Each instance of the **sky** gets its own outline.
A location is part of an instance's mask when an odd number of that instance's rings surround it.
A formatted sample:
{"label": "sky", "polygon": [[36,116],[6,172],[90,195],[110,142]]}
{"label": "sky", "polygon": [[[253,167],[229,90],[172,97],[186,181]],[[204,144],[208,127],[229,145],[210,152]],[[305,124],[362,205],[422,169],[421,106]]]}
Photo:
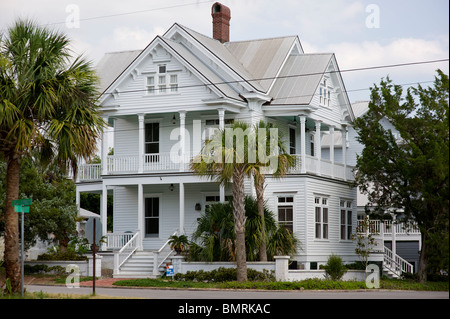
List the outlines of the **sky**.
{"label": "sky", "polygon": [[[305,53],[316,53],[331,52],[335,54],[351,102],[370,99],[370,88],[388,75],[397,84],[407,85],[420,83],[424,86],[431,86],[438,68],[449,74],[449,61],[384,68],[380,66],[449,59],[449,0],[243,0],[220,0],[231,9],[230,34],[231,41],[239,41],[293,35],[298,35]],[[107,52],[142,49],[158,35],[162,35],[176,22],[208,36],[212,36],[211,6],[216,1],[196,0],[58,0],[0,0],[0,32],[5,33],[8,27],[18,18],[27,18],[65,33],[71,38],[74,54],[82,54],[95,64]],[[368,70],[352,70],[376,67]]]}

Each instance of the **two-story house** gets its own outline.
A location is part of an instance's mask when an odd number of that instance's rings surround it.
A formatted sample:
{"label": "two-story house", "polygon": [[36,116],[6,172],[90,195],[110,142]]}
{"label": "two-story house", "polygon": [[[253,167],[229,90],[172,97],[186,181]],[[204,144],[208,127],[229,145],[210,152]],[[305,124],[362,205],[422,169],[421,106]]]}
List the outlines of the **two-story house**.
{"label": "two-story house", "polygon": [[[335,56],[331,53],[309,54],[304,52],[298,36],[290,36],[233,42],[229,37],[231,10],[218,2],[212,6],[213,34],[212,38],[175,23],[163,35],[155,37],[143,51],[108,52],[98,64],[102,95],[100,101],[104,116],[112,128],[104,132],[101,164],[91,164],[80,167],[77,186],[77,202],[81,192],[96,192],[101,194],[103,232],[106,236],[106,217],[107,195],[112,194],[114,199],[113,232],[108,234],[108,249],[119,249],[126,254],[116,259],[115,271],[131,275],[131,269],[126,273],[127,260],[134,254],[154,256],[175,232],[190,235],[196,228],[197,220],[209,203],[225,201],[232,191],[194,174],[189,169],[189,160],[202,149],[204,143],[216,129],[225,127],[238,120],[256,124],[260,120],[276,123],[283,131],[291,154],[296,154],[300,164],[281,181],[266,177],[265,199],[280,224],[292,230],[300,241],[298,255],[293,258],[306,269],[315,269],[333,253],[342,257],[346,263],[357,260],[351,236],[357,225],[356,202],[356,189],[349,187],[348,181],[353,179],[352,168],[347,161],[347,130],[354,117]],[[107,142],[113,139],[114,155],[107,155]],[[331,142],[325,147],[320,144],[326,134]],[[247,182],[246,193],[252,194],[251,180]]]}

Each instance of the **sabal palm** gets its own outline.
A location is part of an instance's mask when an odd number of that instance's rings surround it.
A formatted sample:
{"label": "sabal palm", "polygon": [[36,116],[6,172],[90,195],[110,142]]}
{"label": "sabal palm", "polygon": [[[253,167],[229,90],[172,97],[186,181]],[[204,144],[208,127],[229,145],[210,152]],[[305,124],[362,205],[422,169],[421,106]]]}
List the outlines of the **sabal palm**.
{"label": "sabal palm", "polygon": [[248,166],[248,171],[254,176],[254,184],[259,215],[262,223],[261,242],[259,246],[259,251],[260,261],[267,261],[267,237],[265,231],[264,220],[264,198],[265,176],[266,173],[272,174],[273,178],[282,178],[287,174],[290,168],[295,167],[296,163],[296,157],[289,154],[284,144],[282,132],[276,126],[271,123],[260,121],[254,128],[255,132],[257,156],[258,161]]}
{"label": "sabal palm", "polygon": [[96,91],[97,80],[90,63],[79,57],[71,61],[70,41],[64,34],[41,27],[30,21],[19,20],[7,30],[6,34],[0,39],[0,150],[7,165],[7,186],[5,208],[5,256],[6,274],[12,284],[13,291],[17,291],[20,284],[19,271],[18,216],[11,205],[11,201],[19,197],[20,159],[37,149],[41,159],[48,162],[55,161],[65,169],[71,168],[76,176],[77,163],[80,158],[90,158],[96,150],[96,142],[105,124],[100,115],[96,99],[98,95]]}
{"label": "sabal palm", "polygon": [[244,179],[249,172],[249,157],[248,146],[249,142],[254,136],[247,134],[243,136],[235,136],[233,132],[248,132],[251,128],[245,123],[236,122],[233,127],[218,131],[210,142],[206,144],[201,153],[194,158],[190,165],[191,170],[197,175],[209,178],[223,184],[232,183],[234,224],[236,236],[236,251],[237,277],[238,281],[247,281],[247,275],[245,237],[245,224],[246,222],[245,209]]}

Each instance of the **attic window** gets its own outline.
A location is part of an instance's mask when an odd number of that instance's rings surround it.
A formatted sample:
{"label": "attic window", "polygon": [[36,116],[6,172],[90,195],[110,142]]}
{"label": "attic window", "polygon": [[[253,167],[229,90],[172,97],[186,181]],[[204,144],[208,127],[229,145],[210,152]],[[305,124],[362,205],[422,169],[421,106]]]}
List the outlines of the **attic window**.
{"label": "attic window", "polygon": [[162,64],[157,67],[158,72],[153,75],[147,77],[146,86],[147,90],[147,94],[164,94],[170,92],[178,92],[178,75],[172,72],[168,74],[166,64]]}
{"label": "attic window", "polygon": [[327,79],[324,79],[322,83],[320,84],[319,93],[319,101],[320,105],[326,106],[330,106],[331,102],[331,92],[332,88],[331,87],[327,85]]}

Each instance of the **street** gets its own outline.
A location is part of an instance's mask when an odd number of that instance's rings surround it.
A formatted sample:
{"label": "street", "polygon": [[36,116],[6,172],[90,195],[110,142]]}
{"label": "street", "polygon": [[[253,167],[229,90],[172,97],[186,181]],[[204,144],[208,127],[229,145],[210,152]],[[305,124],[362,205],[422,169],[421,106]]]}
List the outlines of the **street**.
{"label": "street", "polygon": [[[239,300],[250,299],[282,299],[449,299],[449,292],[443,291],[404,291],[396,290],[394,291],[386,290],[330,291],[313,291],[309,290],[299,291],[267,291],[245,290],[223,290],[163,289],[141,288],[104,288],[96,287],[96,295],[111,296],[129,298],[162,299],[230,299]],[[41,292],[67,294],[74,294],[87,295],[92,293],[92,287],[69,288],[61,286],[27,285],[25,289],[29,292]]]}

